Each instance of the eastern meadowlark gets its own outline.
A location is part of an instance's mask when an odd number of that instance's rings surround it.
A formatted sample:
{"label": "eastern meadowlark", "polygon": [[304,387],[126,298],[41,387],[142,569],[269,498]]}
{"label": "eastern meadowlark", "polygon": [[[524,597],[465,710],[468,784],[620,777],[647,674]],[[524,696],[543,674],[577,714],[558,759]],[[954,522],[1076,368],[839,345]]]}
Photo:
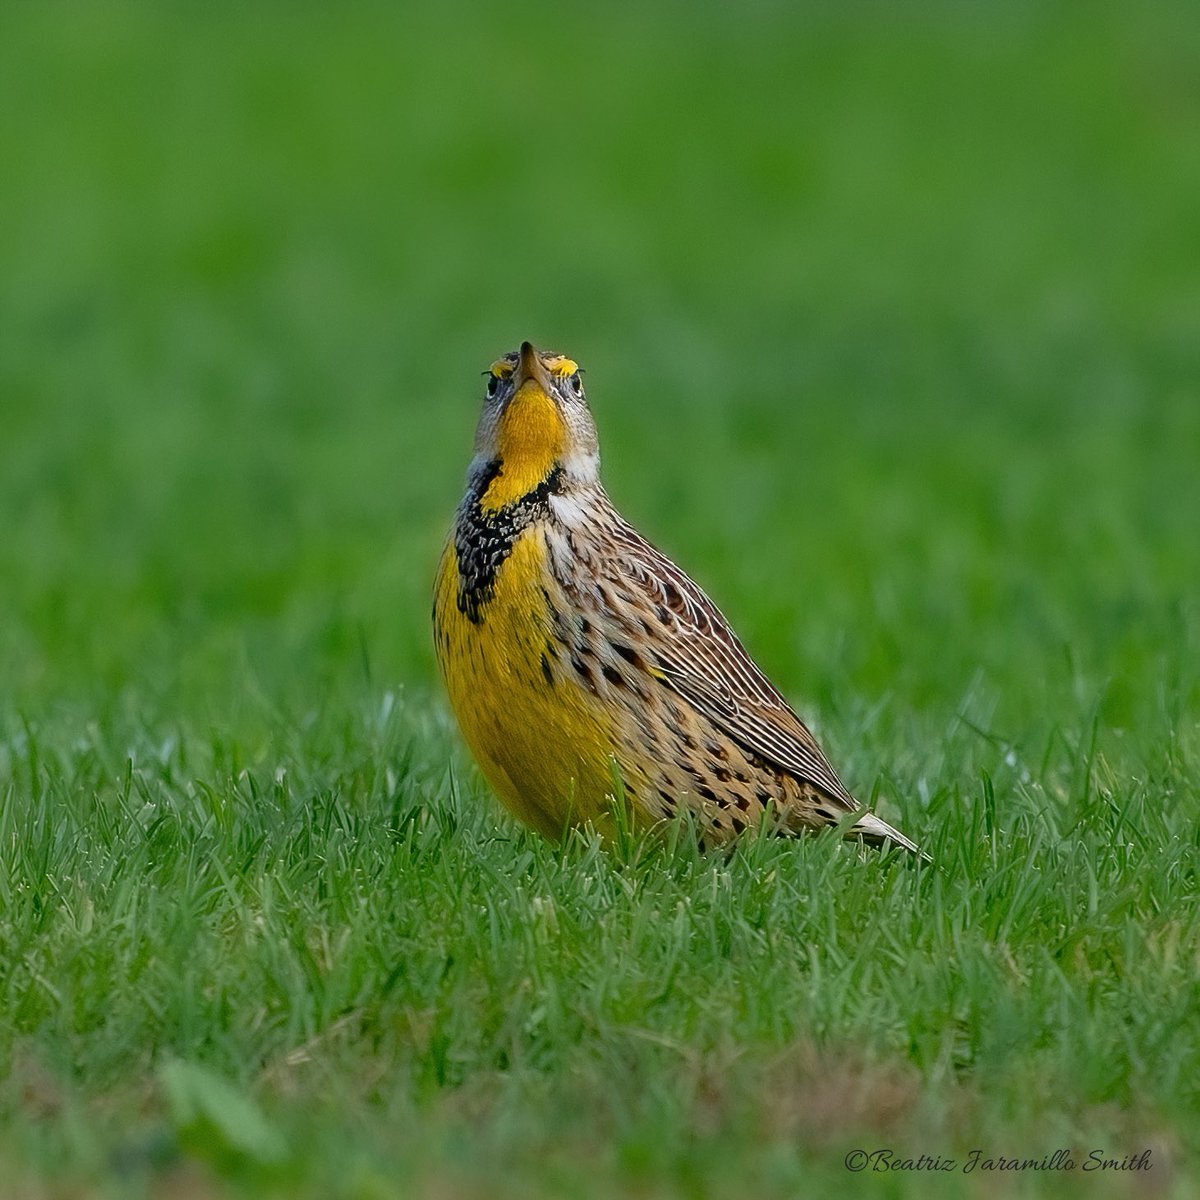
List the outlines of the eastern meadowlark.
{"label": "eastern meadowlark", "polygon": [[847,835],[877,844],[893,842],[917,853],[912,841],[856,803],[799,717],[756,665],[711,600],[690,578],[619,515],[599,482],[598,438],[576,361],[523,344],[491,365],[466,488],[443,553],[435,587],[433,621],[437,656],[462,733],[494,790],[518,818],[553,839],[587,821],[603,830],[610,823],[617,791],[639,826],[691,811],[707,844],[721,844],[763,820],[785,834],[840,824]]}

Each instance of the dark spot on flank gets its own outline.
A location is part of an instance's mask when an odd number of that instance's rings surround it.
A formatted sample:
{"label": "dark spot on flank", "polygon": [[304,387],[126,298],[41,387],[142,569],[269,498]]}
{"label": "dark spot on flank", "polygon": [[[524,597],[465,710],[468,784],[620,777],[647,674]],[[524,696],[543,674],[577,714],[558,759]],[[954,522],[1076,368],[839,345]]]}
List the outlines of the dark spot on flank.
{"label": "dark spot on flank", "polygon": [[712,774],[720,782],[726,783],[732,781],[732,774],[727,768],[714,766],[712,769]]}
{"label": "dark spot on flank", "polygon": [[548,685],[553,686],[554,682],[553,673],[549,662],[545,654],[542,654],[540,661],[543,674]]}
{"label": "dark spot on flank", "polygon": [[742,833],[747,827],[747,823],[735,815],[732,819],[732,826],[736,834]]}
{"label": "dark spot on flank", "polygon": [[620,672],[608,664],[603,664],[601,669],[604,676],[608,681],[616,686],[624,686],[624,679]]}
{"label": "dark spot on flank", "polygon": [[552,661],[557,661],[557,652],[554,646],[551,642],[547,641],[544,647],[543,658]]}
{"label": "dark spot on flank", "polygon": [[770,803],[775,799],[772,795],[763,789],[760,788],[756,790],[756,798],[760,804],[765,805]]}
{"label": "dark spot on flank", "polygon": [[628,662],[636,667],[642,667],[642,661],[638,652],[629,646],[613,643],[612,648],[617,654]]}
{"label": "dark spot on flank", "polygon": [[586,636],[591,630],[591,622],[585,617],[581,617],[579,627],[580,633]]}
{"label": "dark spot on flank", "polygon": [[728,751],[726,746],[711,740],[705,742],[705,751],[722,762],[727,761],[728,757]]}
{"label": "dark spot on flank", "polygon": [[699,748],[696,738],[685,732],[680,734],[684,745],[690,750],[695,750]]}
{"label": "dark spot on flank", "polygon": [[595,679],[586,662],[582,662],[572,656],[571,661],[571,666],[575,668],[575,672],[587,685],[588,691],[592,692],[592,696],[599,696],[600,692],[596,687]]}
{"label": "dark spot on flank", "polygon": [[737,808],[744,812],[748,812],[750,807],[750,801],[747,795],[739,792],[735,794],[735,801]]}
{"label": "dark spot on flank", "polygon": [[677,803],[675,797],[669,794],[662,789],[658,789],[658,794],[668,812],[675,813]]}
{"label": "dark spot on flank", "polygon": [[671,623],[671,615],[668,610],[661,604],[656,606],[656,615],[661,624],[667,625]]}
{"label": "dark spot on flank", "polygon": [[705,784],[698,784],[695,790],[697,794],[708,800],[723,809],[728,808],[729,802],[727,798],[718,794]]}

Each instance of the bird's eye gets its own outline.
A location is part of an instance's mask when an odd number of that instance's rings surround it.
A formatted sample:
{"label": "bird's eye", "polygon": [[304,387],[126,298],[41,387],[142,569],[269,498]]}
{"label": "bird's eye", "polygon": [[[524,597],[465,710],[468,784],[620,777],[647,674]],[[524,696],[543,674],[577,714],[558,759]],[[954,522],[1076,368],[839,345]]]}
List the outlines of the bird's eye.
{"label": "bird's eye", "polygon": [[489,374],[486,392],[487,398],[491,399],[495,397],[500,388],[501,381],[500,377],[494,374]]}
{"label": "bird's eye", "polygon": [[577,372],[570,375],[568,381],[572,392],[577,398],[582,398],[583,394],[583,386],[580,374]]}

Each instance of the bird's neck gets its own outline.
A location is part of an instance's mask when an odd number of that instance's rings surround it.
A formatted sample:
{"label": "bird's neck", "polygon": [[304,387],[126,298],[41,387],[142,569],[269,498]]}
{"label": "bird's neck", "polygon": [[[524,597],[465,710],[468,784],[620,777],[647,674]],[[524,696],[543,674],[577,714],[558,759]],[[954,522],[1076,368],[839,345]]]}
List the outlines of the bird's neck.
{"label": "bird's neck", "polygon": [[496,436],[498,470],[480,497],[481,507],[489,511],[497,511],[516,503],[548,482],[560,465],[566,443],[566,427],[554,401],[536,384],[528,383],[521,388],[508,404],[499,420]]}

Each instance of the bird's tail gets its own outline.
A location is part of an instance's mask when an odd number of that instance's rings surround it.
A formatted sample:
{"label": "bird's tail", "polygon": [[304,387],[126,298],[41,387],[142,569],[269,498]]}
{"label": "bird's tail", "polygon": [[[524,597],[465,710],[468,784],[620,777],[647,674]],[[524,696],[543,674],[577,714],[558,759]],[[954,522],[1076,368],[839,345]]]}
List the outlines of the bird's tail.
{"label": "bird's tail", "polygon": [[870,845],[882,846],[890,842],[900,846],[925,861],[932,861],[929,855],[920,850],[918,846],[906,836],[871,813],[863,812],[854,824],[846,829],[846,837],[858,837]]}

